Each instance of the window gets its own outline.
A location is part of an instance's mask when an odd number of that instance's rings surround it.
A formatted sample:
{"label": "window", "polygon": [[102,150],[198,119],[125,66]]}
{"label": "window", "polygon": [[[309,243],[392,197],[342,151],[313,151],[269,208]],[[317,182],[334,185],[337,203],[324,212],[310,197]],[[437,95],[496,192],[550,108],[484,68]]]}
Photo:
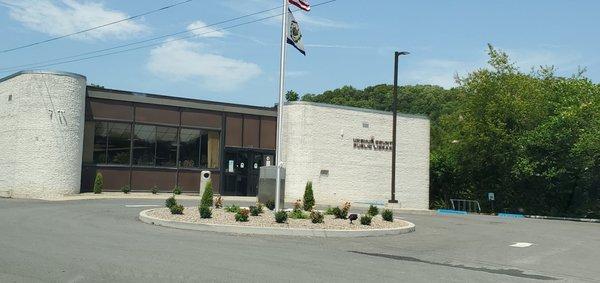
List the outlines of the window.
{"label": "window", "polygon": [[156,166],[173,167],[176,165],[177,151],[177,128],[169,127],[156,127]]}
{"label": "window", "polygon": [[199,151],[200,147],[200,131],[193,129],[188,129],[182,128],[180,134],[180,147],[179,166],[188,168],[199,167],[199,159],[200,155]]}
{"label": "window", "polygon": [[[217,168],[219,165],[220,159],[219,161],[220,145],[220,137],[219,132],[215,131],[205,131],[203,134],[203,141],[201,147],[201,164],[208,168]],[[206,160],[206,162],[202,161]]]}
{"label": "window", "polygon": [[138,125],[136,124],[134,128],[133,158],[133,164],[137,165],[154,166],[155,164],[155,155],[156,133],[156,126],[144,125]]}
{"label": "window", "polygon": [[[130,146],[131,125],[126,123],[100,122],[93,123],[94,127],[93,152],[93,162],[99,164],[121,164],[125,165],[129,164]],[[93,142],[88,141],[90,145]]]}
{"label": "window", "polygon": [[109,164],[119,164],[128,165],[130,162],[130,148],[131,128],[131,124],[119,123],[108,123],[108,135],[107,155]]}

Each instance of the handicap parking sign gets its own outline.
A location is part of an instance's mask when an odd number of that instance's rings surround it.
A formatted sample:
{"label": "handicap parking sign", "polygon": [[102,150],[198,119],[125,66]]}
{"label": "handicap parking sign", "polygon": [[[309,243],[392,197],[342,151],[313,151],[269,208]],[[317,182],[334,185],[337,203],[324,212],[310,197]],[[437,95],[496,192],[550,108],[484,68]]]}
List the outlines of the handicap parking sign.
{"label": "handicap parking sign", "polygon": [[495,200],[495,196],[493,192],[489,192],[491,193],[488,193],[488,199],[489,201],[493,201]]}

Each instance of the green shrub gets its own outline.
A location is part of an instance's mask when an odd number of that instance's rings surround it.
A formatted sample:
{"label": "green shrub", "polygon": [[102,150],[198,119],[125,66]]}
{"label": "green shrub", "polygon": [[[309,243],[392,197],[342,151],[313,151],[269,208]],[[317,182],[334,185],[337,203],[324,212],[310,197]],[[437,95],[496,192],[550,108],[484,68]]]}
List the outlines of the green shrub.
{"label": "green shrub", "polygon": [[305,191],[303,197],[303,207],[305,211],[311,211],[313,208],[315,204],[315,200],[314,198],[312,186],[312,182],[308,181],[305,187]]}
{"label": "green shrub", "polygon": [[182,191],[180,186],[175,186],[172,192],[174,193],[172,194],[179,195],[183,192]]}
{"label": "green shrub", "polygon": [[364,215],[360,217],[360,223],[363,225],[370,225],[372,220],[372,216],[367,214],[368,215]]}
{"label": "green shrub", "polygon": [[324,217],[323,213],[320,212],[316,210],[312,210],[314,211],[311,211],[310,216],[312,223],[323,223]]}
{"label": "green shrub", "polygon": [[306,219],[310,216],[309,215],[301,210],[293,210],[293,211],[289,213],[289,217],[293,219]]}
{"label": "green shrub", "polygon": [[343,219],[347,219],[347,216],[348,212],[338,207],[334,207],[332,210],[333,214],[335,217],[336,218]]}
{"label": "green shrub", "polygon": [[171,207],[177,204],[176,200],[174,196],[169,197],[165,202],[165,206],[168,208],[172,208]]}
{"label": "green shrub", "polygon": [[330,207],[328,207],[324,213],[326,215],[334,215],[334,208]]}
{"label": "green shrub", "polygon": [[254,216],[258,216],[260,212],[260,211],[257,206],[251,206],[249,207],[250,213],[250,215]]}
{"label": "green shrub", "polygon": [[127,194],[131,191],[131,187],[129,185],[125,185],[121,187],[121,191],[126,194]]}
{"label": "green shrub", "polygon": [[213,206],[213,196],[212,185],[210,181],[206,183],[206,185],[202,196],[200,205],[202,206],[211,207]]}
{"label": "green shrub", "polygon": [[275,201],[273,200],[268,200],[265,202],[265,206],[271,211],[275,209]]}
{"label": "green shrub", "polygon": [[376,206],[372,205],[370,205],[370,206],[367,213],[368,213],[368,215],[374,216],[378,215],[379,211],[379,210]]}
{"label": "green shrub", "polygon": [[235,220],[239,222],[247,222],[249,217],[249,210],[247,209],[240,209],[235,215]]}
{"label": "green shrub", "polygon": [[256,206],[259,212],[259,214],[262,214],[264,211],[264,205],[262,203],[258,202],[257,201]]}
{"label": "green shrub", "polygon": [[234,204],[230,206],[227,206],[225,207],[225,211],[229,212],[236,213],[240,210],[240,207]]}
{"label": "green shrub", "polygon": [[174,214],[183,214],[184,207],[180,204],[176,204],[171,207],[170,208],[171,213]]}
{"label": "green shrub", "polygon": [[212,216],[212,211],[210,207],[204,206],[200,206],[199,209],[199,213],[201,218],[211,218]]}
{"label": "green shrub", "polygon": [[383,219],[384,220],[386,221],[393,222],[393,211],[389,209],[384,209],[381,214]]}
{"label": "green shrub", "polygon": [[284,211],[277,211],[279,212],[275,212],[274,216],[277,223],[285,223],[287,221],[288,217],[287,213]]}
{"label": "green shrub", "polygon": [[152,187],[151,192],[152,194],[156,194],[160,191],[159,187],[155,185],[155,186]]}
{"label": "green shrub", "polygon": [[98,194],[102,193],[103,187],[103,177],[101,173],[99,171],[96,175],[94,183],[93,190],[94,194]]}

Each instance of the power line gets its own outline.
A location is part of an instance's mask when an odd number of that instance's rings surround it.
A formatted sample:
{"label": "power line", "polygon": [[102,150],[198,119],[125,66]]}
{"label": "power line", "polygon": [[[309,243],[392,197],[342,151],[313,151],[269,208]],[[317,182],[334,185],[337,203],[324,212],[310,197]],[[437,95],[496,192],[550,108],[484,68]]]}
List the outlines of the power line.
{"label": "power line", "polygon": [[[0,53],[5,53],[34,46],[72,36],[80,34],[112,25],[123,22],[128,21],[147,15],[175,7],[192,1],[194,0],[186,0],[182,1],[156,9],[139,14],[123,19],[96,26],[68,34],[63,35],[51,38],[44,40],[23,45],[7,49],[1,50],[0,49]],[[4,2],[0,2],[1,3],[6,5],[8,4]],[[8,6],[13,6],[12,4]]]}
{"label": "power line", "polygon": [[[122,45],[88,52],[75,55],[28,64],[16,66],[0,69],[0,72],[9,72],[18,70],[23,67],[30,66],[34,68],[40,68],[64,64],[87,60],[132,51],[155,46],[167,43],[201,36],[207,34],[229,29],[262,21],[272,18],[281,16],[281,13],[229,26],[201,33],[194,34],[187,36],[171,39],[157,43],[149,44],[102,54],[64,61],[59,61],[60,60],[75,58],[83,56],[121,48],[164,38],[183,34],[225,23],[237,20],[281,8],[281,6],[253,13],[234,18],[184,31],[164,35],[140,41]],[[311,7],[316,7],[334,2],[337,0],[331,0],[311,5]],[[43,63],[53,62],[58,61],[54,63],[45,64]]]}

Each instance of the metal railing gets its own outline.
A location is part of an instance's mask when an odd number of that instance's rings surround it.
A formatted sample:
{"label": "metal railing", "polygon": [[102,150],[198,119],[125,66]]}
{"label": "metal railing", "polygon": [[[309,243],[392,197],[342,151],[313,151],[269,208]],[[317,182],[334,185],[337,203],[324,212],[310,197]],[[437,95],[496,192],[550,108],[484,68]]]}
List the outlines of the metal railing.
{"label": "metal railing", "polygon": [[450,199],[452,208],[453,210],[464,211],[470,213],[481,213],[481,209],[480,205],[478,201],[461,199]]}

